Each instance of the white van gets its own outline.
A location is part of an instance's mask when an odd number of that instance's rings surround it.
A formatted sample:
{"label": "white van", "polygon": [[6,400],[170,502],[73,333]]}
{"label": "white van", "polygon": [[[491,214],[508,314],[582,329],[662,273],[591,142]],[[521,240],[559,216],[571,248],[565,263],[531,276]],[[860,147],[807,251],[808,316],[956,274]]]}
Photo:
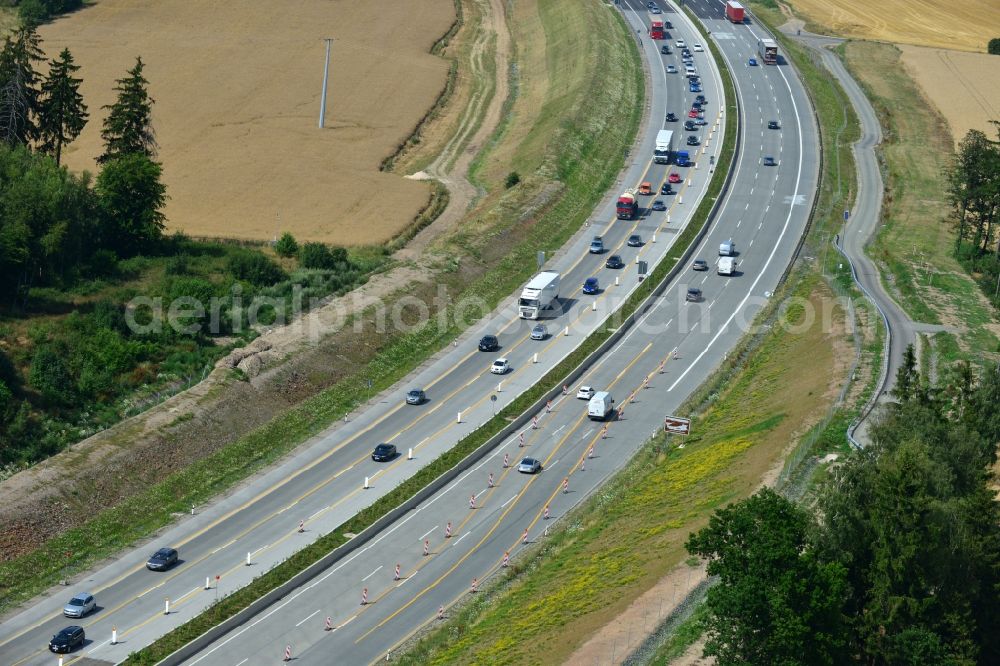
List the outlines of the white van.
{"label": "white van", "polygon": [[588,404],[588,418],[591,420],[607,420],[613,414],[614,408],[614,400],[610,393],[606,391],[598,391],[590,400]]}
{"label": "white van", "polygon": [[719,249],[719,256],[726,257],[731,257],[735,255],[735,243],[730,239],[721,243]]}

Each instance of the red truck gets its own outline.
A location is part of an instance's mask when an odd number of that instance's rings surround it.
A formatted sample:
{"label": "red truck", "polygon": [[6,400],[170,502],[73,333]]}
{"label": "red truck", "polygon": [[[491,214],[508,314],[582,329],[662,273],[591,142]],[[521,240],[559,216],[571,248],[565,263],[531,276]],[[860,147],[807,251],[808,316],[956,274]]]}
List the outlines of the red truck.
{"label": "red truck", "polygon": [[658,16],[653,14],[649,14],[650,25],[649,32],[650,38],[654,40],[665,39],[664,24],[664,20]]}
{"label": "red truck", "polygon": [[616,215],[618,219],[633,219],[638,212],[638,205],[633,191],[627,191],[618,198],[616,206]]}
{"label": "red truck", "polygon": [[742,5],[734,0],[728,0],[726,4],[725,13],[727,19],[733,23],[741,24],[744,22],[745,10]]}

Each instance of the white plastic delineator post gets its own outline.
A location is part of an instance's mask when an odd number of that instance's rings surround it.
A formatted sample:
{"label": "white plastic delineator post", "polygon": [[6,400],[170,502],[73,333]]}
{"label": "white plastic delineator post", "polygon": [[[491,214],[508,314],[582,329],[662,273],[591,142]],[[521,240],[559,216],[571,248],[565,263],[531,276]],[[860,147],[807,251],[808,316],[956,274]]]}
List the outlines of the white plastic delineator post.
{"label": "white plastic delineator post", "polygon": [[63,666],[64,664],[64,658],[61,656],[59,656],[58,661],[58,666]]}
{"label": "white plastic delineator post", "polygon": [[670,213],[667,213],[666,218],[666,224],[670,224],[671,220],[671,216]]}
{"label": "white plastic delineator post", "polygon": [[116,645],[118,643],[117,638],[117,630],[115,625],[113,625],[112,630],[112,634],[111,643],[112,645]]}
{"label": "white plastic delineator post", "polygon": [[366,476],[364,478],[364,482],[363,489],[367,490],[368,489],[370,488],[370,483],[369,478],[370,477]]}
{"label": "white plastic delineator post", "polygon": [[536,364],[538,363],[538,354],[537,352],[533,354],[533,363]]}
{"label": "white plastic delineator post", "polygon": [[656,242],[656,234],[654,233],[651,238],[651,243],[655,244]]}
{"label": "white plastic delineator post", "polygon": [[169,598],[165,598],[164,616],[165,615],[169,615],[170,611],[170,602]]}
{"label": "white plastic delineator post", "polygon": [[461,412],[458,412],[457,414],[456,423],[461,423],[462,421]]}
{"label": "white plastic delineator post", "polygon": [[210,577],[206,577],[205,581],[205,585],[204,589],[207,590],[211,589],[211,586]]}
{"label": "white plastic delineator post", "polygon": [[682,198],[683,197],[679,196],[677,198],[677,203],[678,205],[682,205]]}
{"label": "white plastic delineator post", "polygon": [[502,381],[497,383],[497,393],[502,392]]}
{"label": "white plastic delineator post", "polygon": [[569,326],[566,326],[564,330],[564,335],[567,336],[569,335]]}
{"label": "white plastic delineator post", "polygon": [[697,162],[696,161],[695,166],[694,164],[696,170],[699,169],[699,163]]}
{"label": "white plastic delineator post", "polygon": [[592,311],[596,311],[597,309],[597,304],[596,300],[592,302]]}
{"label": "white plastic delineator post", "polygon": [[620,282],[620,280],[618,276],[616,276],[615,279],[615,286],[619,286]]}
{"label": "white plastic delineator post", "polygon": [[251,554],[248,550],[246,558],[246,566],[251,566]]}
{"label": "white plastic delineator post", "polygon": [[412,460],[413,458],[413,449],[411,446],[408,450],[408,460]]}

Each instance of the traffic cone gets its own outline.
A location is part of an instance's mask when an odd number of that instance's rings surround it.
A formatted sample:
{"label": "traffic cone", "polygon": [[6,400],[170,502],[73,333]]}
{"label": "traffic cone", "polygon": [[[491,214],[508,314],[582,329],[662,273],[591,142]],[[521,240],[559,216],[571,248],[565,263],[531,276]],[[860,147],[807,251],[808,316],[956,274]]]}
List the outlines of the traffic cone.
{"label": "traffic cone", "polygon": [[504,554],[502,562],[502,567],[508,567],[509,565],[509,551]]}
{"label": "traffic cone", "polygon": [[425,540],[423,550],[423,556],[428,556],[429,554],[429,540]]}
{"label": "traffic cone", "polygon": [[287,662],[291,660],[291,646],[287,645],[285,649],[283,661]]}
{"label": "traffic cone", "polygon": [[550,516],[550,512],[548,504],[547,506],[546,504],[543,510],[543,518],[544,520],[548,520]]}
{"label": "traffic cone", "polygon": [[325,620],[324,631],[328,632],[333,630],[332,620],[331,617],[327,616]]}
{"label": "traffic cone", "polygon": [[298,528],[298,532],[301,533],[305,532],[304,531],[304,521],[300,521]]}
{"label": "traffic cone", "polygon": [[476,507],[475,502],[476,498],[474,494],[470,496],[469,504],[469,508],[471,509],[475,509]]}
{"label": "traffic cone", "polygon": [[367,588],[363,588],[362,596],[361,605],[367,605],[368,601],[368,592]]}
{"label": "traffic cone", "polygon": [[452,527],[451,522],[448,522],[446,526],[445,534],[445,538],[451,538],[452,534]]}
{"label": "traffic cone", "polygon": [[568,493],[568,477],[564,478],[562,491],[564,494]]}
{"label": "traffic cone", "polygon": [[528,542],[528,531],[529,530],[525,529],[522,535],[522,544],[527,544]]}
{"label": "traffic cone", "polygon": [[473,578],[471,586],[471,593],[476,593],[478,590],[478,582],[476,578]]}
{"label": "traffic cone", "polygon": [[493,472],[489,473],[488,482],[488,487],[493,489],[494,485],[494,477]]}
{"label": "traffic cone", "polygon": [[504,457],[503,464],[503,468],[509,468],[509,454],[505,452]]}
{"label": "traffic cone", "polygon": [[394,580],[399,582],[400,578],[400,565],[396,563],[394,574]]}

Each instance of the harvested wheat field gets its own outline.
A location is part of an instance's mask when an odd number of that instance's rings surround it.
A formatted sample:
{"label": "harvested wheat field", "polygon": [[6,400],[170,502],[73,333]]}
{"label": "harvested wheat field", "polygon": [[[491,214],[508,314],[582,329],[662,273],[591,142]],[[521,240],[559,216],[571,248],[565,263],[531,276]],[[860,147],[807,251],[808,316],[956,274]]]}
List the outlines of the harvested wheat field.
{"label": "harvested wheat field", "polygon": [[996,0],[954,0],[947,2],[938,0],[791,0],[791,5],[809,21],[829,29],[838,36],[885,41],[985,53],[989,39],[1000,36],[1000,3]]}
{"label": "harvested wheat field", "polygon": [[[453,0],[384,0],[377,2],[314,0],[258,2],[247,0],[97,0],[96,4],[40,28],[45,50],[49,57],[68,46],[81,68],[82,92],[92,114],[86,130],[63,155],[70,169],[93,169],[100,150],[101,107],[113,101],[113,84],[142,56],[154,103],[154,123],[169,201],[165,211],[169,227],[192,235],[268,240],[287,230],[300,239],[351,245],[385,242],[405,227],[429,199],[428,184],[378,172],[379,163],[405,139],[435,101],[446,82],[448,63],[427,51],[455,20]],[[326,130],[317,128],[326,36],[334,38]]]}
{"label": "harvested wheat field", "polygon": [[949,124],[956,145],[963,139],[968,130],[975,129],[982,131],[991,139],[997,139],[997,128],[990,124],[989,120],[1000,120],[1000,56],[915,47],[903,45],[901,49],[902,55],[901,59],[909,76],[916,81],[926,97],[934,104]]}

